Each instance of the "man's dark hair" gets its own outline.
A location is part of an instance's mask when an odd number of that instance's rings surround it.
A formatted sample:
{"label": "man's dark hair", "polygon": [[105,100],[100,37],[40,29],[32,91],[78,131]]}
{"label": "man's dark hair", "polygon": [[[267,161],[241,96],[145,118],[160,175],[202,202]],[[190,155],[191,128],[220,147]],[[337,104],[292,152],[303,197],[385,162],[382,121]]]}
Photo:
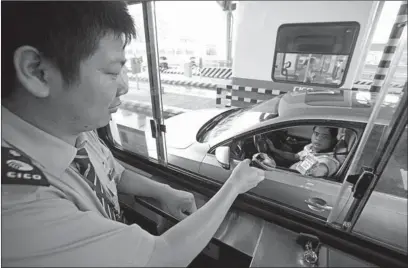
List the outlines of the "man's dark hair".
{"label": "man's dark hair", "polygon": [[37,49],[43,57],[51,61],[61,71],[65,84],[70,85],[78,79],[80,62],[93,55],[97,49],[100,39],[109,33],[125,37],[125,44],[129,43],[131,39],[136,37],[136,32],[133,20],[128,11],[126,3],[121,1],[83,1],[74,2],[56,1],[30,2],[8,2],[4,1],[1,3],[2,35],[2,98],[10,97],[16,84],[16,74],[13,59],[16,49],[25,45],[31,46]]}
{"label": "man's dark hair", "polygon": [[332,138],[336,140],[337,140],[338,132],[338,128],[335,128],[323,126],[315,126],[313,127],[313,131],[314,131],[316,127],[323,127],[329,129],[329,132]]}

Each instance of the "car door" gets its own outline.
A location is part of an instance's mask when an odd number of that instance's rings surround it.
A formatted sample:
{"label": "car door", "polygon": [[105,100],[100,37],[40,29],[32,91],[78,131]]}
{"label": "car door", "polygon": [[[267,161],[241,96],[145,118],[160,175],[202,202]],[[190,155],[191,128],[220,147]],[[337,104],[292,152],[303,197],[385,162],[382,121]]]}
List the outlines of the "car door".
{"label": "car door", "polygon": [[[291,207],[320,217],[327,218],[333,205],[334,205],[342,183],[321,178],[316,178],[302,175],[288,169],[280,168],[276,168],[265,172],[266,178],[255,188],[251,190],[251,192]],[[205,156],[200,166],[199,174],[212,178],[221,182],[225,182],[228,178],[235,167],[240,161],[232,158],[230,169],[223,168],[217,160],[214,152],[210,150]],[[286,124],[285,128],[309,124],[306,122],[301,123],[298,122]],[[342,198],[342,205],[347,204],[347,197]],[[225,141],[218,146],[229,145],[230,141]],[[342,127],[348,126],[348,122],[341,122]],[[320,122],[320,126],[328,123],[326,122]],[[241,138],[249,138],[245,134]],[[250,135],[255,135],[262,132],[258,132]],[[350,193],[351,188],[346,190]],[[346,171],[343,168],[343,173]],[[315,124],[319,124],[317,121]]]}

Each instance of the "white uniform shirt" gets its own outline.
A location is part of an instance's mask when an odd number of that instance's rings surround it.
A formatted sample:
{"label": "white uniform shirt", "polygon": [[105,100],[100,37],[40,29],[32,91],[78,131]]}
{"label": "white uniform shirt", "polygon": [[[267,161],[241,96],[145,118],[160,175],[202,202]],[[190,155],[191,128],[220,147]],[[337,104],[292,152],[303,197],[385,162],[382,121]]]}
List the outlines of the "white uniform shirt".
{"label": "white uniform shirt", "polygon": [[48,180],[50,186],[43,186],[7,184],[2,184],[2,265],[7,266],[95,266],[109,266],[113,267],[124,266],[144,266],[148,262],[154,248],[154,237],[135,224],[128,225],[108,219],[106,213],[96,195],[84,180],[70,165],[74,158],[78,148],[84,146],[87,150],[90,159],[101,182],[104,187],[109,187],[115,195],[114,202],[118,207],[116,184],[119,180],[124,169],[113,157],[108,148],[103,146],[94,132],[83,133],[77,140],[77,148],[31,125],[2,107],[2,147],[11,147],[23,153],[31,159],[33,165],[39,168]]}

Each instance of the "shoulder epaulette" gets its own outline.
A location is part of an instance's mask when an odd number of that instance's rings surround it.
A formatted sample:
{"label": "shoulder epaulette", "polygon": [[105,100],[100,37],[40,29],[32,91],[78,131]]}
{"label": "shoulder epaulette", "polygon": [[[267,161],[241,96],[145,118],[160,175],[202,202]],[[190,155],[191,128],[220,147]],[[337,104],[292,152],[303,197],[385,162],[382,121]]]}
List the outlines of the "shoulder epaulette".
{"label": "shoulder epaulette", "polygon": [[27,185],[46,186],[50,185],[47,179],[42,171],[36,166],[32,162],[30,158],[24,155],[24,154],[13,148],[3,147],[2,145],[1,158],[2,166],[1,170],[2,174],[1,181],[2,184],[16,184]]}

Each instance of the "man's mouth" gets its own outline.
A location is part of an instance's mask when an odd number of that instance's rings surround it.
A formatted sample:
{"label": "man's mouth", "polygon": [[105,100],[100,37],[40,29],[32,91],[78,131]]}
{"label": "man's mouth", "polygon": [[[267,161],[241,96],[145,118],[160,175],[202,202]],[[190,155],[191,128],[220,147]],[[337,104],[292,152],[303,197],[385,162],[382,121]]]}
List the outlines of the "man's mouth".
{"label": "man's mouth", "polygon": [[320,143],[313,143],[313,146],[318,148],[319,146],[320,148]]}
{"label": "man's mouth", "polygon": [[119,102],[109,107],[109,110],[113,110],[119,108],[120,105],[122,104],[120,100]]}

